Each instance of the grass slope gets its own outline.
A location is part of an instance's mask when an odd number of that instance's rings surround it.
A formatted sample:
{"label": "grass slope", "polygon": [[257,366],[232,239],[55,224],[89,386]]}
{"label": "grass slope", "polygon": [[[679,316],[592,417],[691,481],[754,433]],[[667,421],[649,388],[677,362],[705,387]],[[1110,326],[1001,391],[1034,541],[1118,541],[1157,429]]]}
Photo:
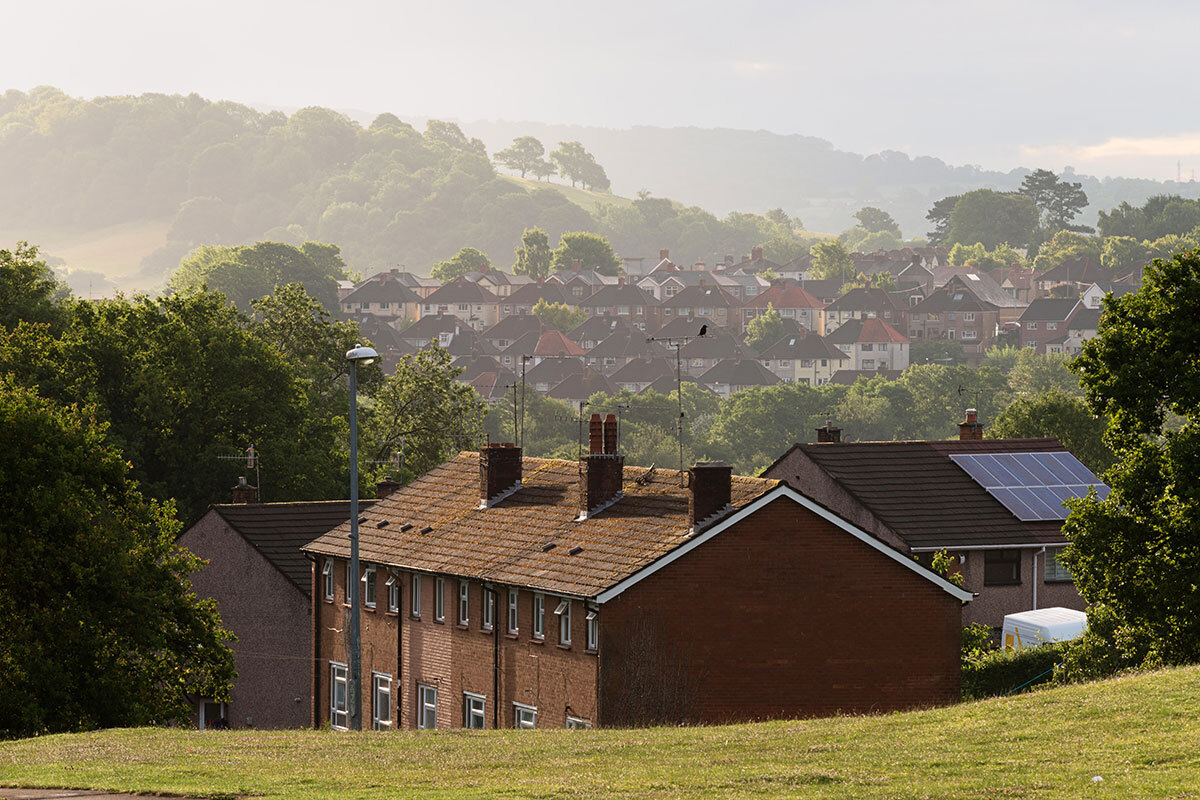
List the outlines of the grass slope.
{"label": "grass slope", "polygon": [[284,798],[615,798],[800,797],[841,798],[1197,798],[1200,776],[1200,668],[1186,668],[912,713],[732,726],[638,730],[361,733],[233,731],[204,733],[153,728],[52,736],[0,743],[0,784],[30,787],[71,787],[208,796],[255,795]]}
{"label": "grass slope", "polygon": [[582,208],[589,213],[595,214],[602,206],[609,205],[622,208],[627,207],[632,207],[633,203],[632,199],[609,193],[593,191],[567,184],[551,181],[541,181],[529,178],[522,178],[518,176],[498,173],[499,177],[521,187],[527,191],[547,188],[562,194],[566,199]]}

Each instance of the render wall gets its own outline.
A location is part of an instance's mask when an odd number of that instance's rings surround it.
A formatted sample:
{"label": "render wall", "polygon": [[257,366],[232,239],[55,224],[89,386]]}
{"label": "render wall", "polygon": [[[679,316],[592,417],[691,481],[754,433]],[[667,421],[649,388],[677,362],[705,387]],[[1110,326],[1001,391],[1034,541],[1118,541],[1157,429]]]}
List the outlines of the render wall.
{"label": "render wall", "polygon": [[601,721],[605,726],[665,722],[716,723],[851,713],[871,713],[957,702],[960,695],[961,602],[930,581],[787,498],[780,498],[633,586],[603,606],[601,632]]}
{"label": "render wall", "polygon": [[309,658],[310,612],[309,599],[214,511],[210,511],[178,539],[178,544],[210,562],[191,577],[198,596],[215,598],[223,626],[237,635],[238,641],[231,643],[237,671],[226,716],[232,728],[299,728],[310,724]]}
{"label": "render wall", "polygon": [[[964,577],[964,589],[978,594],[975,600],[963,608],[963,624],[983,624],[996,629],[1001,628],[1005,615],[1033,609],[1033,585],[1037,581],[1037,608],[1045,608],[1058,606],[1086,611],[1087,605],[1071,581],[1045,581],[1045,555],[1036,549],[1023,549],[1021,553],[1019,584],[1005,585],[984,585],[984,564],[985,554],[982,550],[963,553],[967,561],[961,567]],[[1034,569],[1035,555],[1037,564]]]}

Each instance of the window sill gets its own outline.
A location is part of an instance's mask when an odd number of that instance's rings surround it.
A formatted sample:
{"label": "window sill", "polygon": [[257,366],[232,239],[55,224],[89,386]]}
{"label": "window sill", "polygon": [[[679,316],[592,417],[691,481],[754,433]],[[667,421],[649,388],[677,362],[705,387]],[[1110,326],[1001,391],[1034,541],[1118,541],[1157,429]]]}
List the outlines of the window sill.
{"label": "window sill", "polygon": [[530,639],[530,643],[541,646],[545,645],[545,638],[537,638],[535,637]]}
{"label": "window sill", "polygon": [[1013,586],[1018,586],[1022,585],[1022,581],[995,581],[989,582],[985,581],[983,585],[986,587]]}
{"label": "window sill", "polygon": [[594,655],[598,655],[598,649],[594,648],[587,648],[582,651],[586,654]]}
{"label": "window sill", "polygon": [[568,643],[564,644],[560,643],[556,645],[559,649],[568,651],[572,649],[571,645]]}
{"label": "window sill", "polygon": [[455,627],[462,630],[469,630],[469,623],[458,622]]}
{"label": "window sill", "polygon": [[1064,579],[1044,579],[1044,584],[1074,584],[1075,582],[1073,578],[1068,578]]}
{"label": "window sill", "polygon": [[512,640],[519,640],[519,632],[510,632],[505,633],[505,638]]}
{"label": "window sill", "polygon": [[364,605],[362,610],[367,611],[374,613],[377,609],[377,605]]}
{"label": "window sill", "polygon": [[445,623],[445,619],[443,618],[440,619],[436,618],[432,621],[436,624],[444,625]]}

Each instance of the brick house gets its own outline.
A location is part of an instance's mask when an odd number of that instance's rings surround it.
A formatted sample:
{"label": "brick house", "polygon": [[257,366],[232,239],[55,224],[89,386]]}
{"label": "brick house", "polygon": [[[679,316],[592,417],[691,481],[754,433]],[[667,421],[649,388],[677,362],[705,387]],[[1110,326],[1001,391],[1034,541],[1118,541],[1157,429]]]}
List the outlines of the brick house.
{"label": "brick house", "polygon": [[723,399],[727,399],[738,392],[754,387],[774,385],[781,382],[780,378],[756,359],[749,358],[730,358],[719,361],[696,379],[700,385],[706,386]]}
{"label": "brick house", "polygon": [[[197,595],[216,599],[223,626],[237,635],[238,641],[230,643],[237,671],[229,704],[201,702],[196,711],[200,728],[211,727],[219,718],[231,727],[302,728],[311,722],[310,666],[301,656],[311,630],[311,566],[300,547],[349,518],[349,501],[268,503],[259,505],[254,487],[234,487],[236,503],[214,505],[179,537],[176,543],[209,562],[191,578]],[[361,501],[360,508],[369,508],[373,501]]]}
{"label": "brick house", "polygon": [[741,302],[732,294],[714,285],[707,284],[702,280],[698,285],[686,287],[662,301],[660,313],[664,324],[678,317],[691,318],[724,328],[738,325],[740,321],[740,312]]}
{"label": "brick house", "polygon": [[819,332],[821,313],[826,304],[799,285],[792,286],[774,286],[755,297],[747,300],[742,307],[740,331],[745,331],[752,320],[765,312],[770,305],[782,318],[795,320],[799,326],[815,333]]}
{"label": "brick house", "polygon": [[801,383],[814,386],[829,383],[832,377],[846,364],[852,361],[851,357],[818,335],[802,330],[798,333],[786,335],[772,345],[763,350],[760,356],[761,363],[783,381],[789,383]]}
{"label": "brick house", "polygon": [[390,320],[405,320],[414,321],[419,318],[423,297],[415,292],[402,279],[399,270],[394,269],[387,272],[381,272],[360,283],[349,293],[340,299],[340,305],[342,312],[356,319],[366,314]]}
{"label": "brick house", "polygon": [[820,333],[827,336],[849,321],[877,318],[900,330],[908,330],[908,306],[883,289],[875,287],[869,288],[858,287],[853,289],[836,299],[822,310]]}
{"label": "brick house", "polygon": [[500,298],[499,314],[502,319],[512,315],[527,315],[531,313],[533,308],[538,302],[543,300],[548,304],[560,303],[571,306],[578,306],[578,299],[569,297],[562,285],[556,282],[543,282],[541,283],[530,283],[517,287],[507,296]]}
{"label": "brick house", "polygon": [[843,369],[862,370],[905,370],[909,365],[909,339],[883,320],[875,318],[849,320],[832,333],[825,337],[826,341],[849,356],[851,362],[843,365]]}
{"label": "brick house", "polygon": [[1076,310],[1084,307],[1078,299],[1040,298],[1033,301],[1019,318],[1021,347],[1035,348],[1039,353],[1047,353],[1047,343],[1056,340],[1060,340],[1067,334],[1069,321]]}
{"label": "brick house", "polygon": [[654,332],[661,326],[661,312],[659,304],[653,295],[633,285],[621,282],[615,285],[604,286],[588,297],[579,302],[579,306],[585,309],[590,316],[614,316],[626,320],[630,327],[645,332]]}
{"label": "brick house", "polygon": [[1067,511],[1059,506],[1056,519],[1023,520],[985,489],[955,459],[963,455],[1001,455],[1068,452],[1055,438],[982,440],[982,426],[969,410],[958,440],[841,443],[838,428],[819,430],[817,444],[796,444],[762,473],[763,477],[781,479],[905,554],[926,560],[943,548],[958,561],[966,589],[976,594],[975,601],[963,607],[963,624],[980,623],[999,629],[1004,615],[1041,607],[1061,606],[1083,610],[1086,606],[1058,557],[1068,542],[1061,529]]}
{"label": "brick house", "polygon": [[462,276],[445,284],[424,299],[421,308],[422,316],[436,314],[453,315],[478,332],[494,326],[499,320],[499,298],[488,289]]}
{"label": "brick house", "polygon": [[348,721],[346,651],[347,590],[363,592],[361,716],[365,728],[575,727],[670,723],[709,723],[886,710],[952,703],[959,698],[960,604],[971,596],[795,490],[777,481],[735,476],[720,462],[696,464],[684,489],[678,471],[626,467],[616,449],[616,419],[590,423],[589,452],[577,462],[523,457],[519,448],[503,444],[457,456],[364,512],[360,529],[362,575],[347,575],[348,524],[330,531],[305,547],[313,560],[312,724],[345,727]]}

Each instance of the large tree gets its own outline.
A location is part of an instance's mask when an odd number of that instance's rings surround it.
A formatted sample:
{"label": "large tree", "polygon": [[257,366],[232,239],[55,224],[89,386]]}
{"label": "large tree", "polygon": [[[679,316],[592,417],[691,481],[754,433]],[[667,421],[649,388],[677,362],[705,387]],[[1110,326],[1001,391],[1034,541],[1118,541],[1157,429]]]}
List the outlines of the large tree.
{"label": "large tree", "polygon": [[337,310],[337,282],[348,277],[348,271],[336,246],[309,242],[298,247],[278,242],[260,242],[254,245],[233,247],[205,246],[199,248],[182,261],[171,277],[168,286],[174,292],[204,289],[220,292],[243,311],[248,311],[252,300],[271,293],[276,287],[298,282],[327,309]]}
{"label": "large tree", "polygon": [[1001,412],[985,430],[986,438],[1020,438],[1055,437],[1086,465],[1098,474],[1109,468],[1114,460],[1112,453],[1102,440],[1106,421],[1094,415],[1080,397],[1054,389],[1042,393],[1019,396]]}
{"label": "large tree", "polygon": [[950,218],[954,207],[962,195],[956,195],[943,198],[935,202],[925,217],[934,224],[934,230],[927,232],[927,237],[931,245],[939,245],[944,243],[949,236],[950,226]]}
{"label": "large tree", "polygon": [[843,283],[851,280],[855,277],[853,260],[849,252],[839,240],[826,240],[814,244],[810,250],[813,260],[811,270],[812,276],[817,279],[836,280]]}
{"label": "large tree", "polygon": [[0,577],[0,659],[5,679],[0,682],[0,738],[103,727],[124,727],[186,720],[191,708],[189,695],[225,699],[235,670],[213,600],[199,600],[190,588],[188,576],[201,561],[173,544],[181,528],[170,505],[144,501],[123,455],[110,442],[94,410],[58,405],[0,375],[0,517],[0,552],[4,555]]}
{"label": "large tree", "polygon": [[485,254],[473,247],[463,247],[450,259],[436,263],[431,269],[430,277],[440,281],[447,282],[473,271],[487,271],[491,266],[490,261]]}
{"label": "large tree", "polygon": [[890,213],[874,207],[863,207],[854,215],[863,229],[869,233],[880,233],[885,232],[892,233],[898,238],[901,234],[901,229]]}
{"label": "large tree", "polygon": [[539,165],[544,163],[543,158],[545,151],[544,145],[537,139],[531,136],[523,136],[514,139],[512,146],[496,152],[493,158],[496,162],[510,169],[519,171],[521,178],[525,177],[526,173],[537,169]]}
{"label": "large tree", "polygon": [[1105,439],[1118,461],[1104,476],[1112,491],[1106,499],[1090,498],[1076,504],[1064,528],[1072,543],[1065,555],[1081,594],[1090,602],[1108,607],[1127,631],[1149,634],[1162,660],[1179,663],[1200,661],[1200,482],[1200,342],[1200,253],[1189,251],[1147,266],[1142,288],[1136,294],[1106,298],[1098,336],[1087,342],[1075,363],[1093,413],[1109,418]]}
{"label": "large tree", "polygon": [[534,227],[525,229],[522,235],[521,244],[515,251],[516,259],[513,269],[515,274],[525,275],[535,280],[541,280],[550,274],[553,258],[553,252],[549,245],[548,234],[540,228]]}
{"label": "large tree", "polygon": [[997,192],[989,189],[980,189],[965,193],[956,201],[950,215],[949,228],[945,242],[949,244],[958,243],[968,244],[981,243],[989,250],[1005,243],[1020,248],[1031,243],[1038,220],[1038,210],[1032,199],[1022,194]]}
{"label": "large tree", "polygon": [[1053,235],[1056,231],[1069,230],[1081,232],[1093,232],[1091,227],[1073,225],[1072,220],[1088,205],[1088,199],[1080,183],[1063,181],[1053,172],[1043,169],[1037,169],[1025,177],[1019,190],[1020,193],[1031,198],[1037,206],[1040,217],[1039,222],[1046,235]]}
{"label": "large tree", "polygon": [[557,166],[559,174],[571,181],[573,187],[578,183],[596,189],[607,190],[609,185],[607,176],[592,154],[586,150],[580,142],[575,141],[559,142],[559,147],[550,153],[550,161]]}
{"label": "large tree", "polygon": [[562,235],[559,246],[553,251],[553,265],[556,270],[570,269],[577,260],[584,269],[593,269],[602,274],[609,275],[617,275],[621,267],[621,262],[615,254],[611,245],[606,238],[598,234],[587,232],[569,232]]}
{"label": "large tree", "polygon": [[63,317],[59,302],[68,292],[38,254],[38,247],[20,241],[13,250],[0,249],[0,327],[12,328],[21,321],[46,323],[58,325]]}

